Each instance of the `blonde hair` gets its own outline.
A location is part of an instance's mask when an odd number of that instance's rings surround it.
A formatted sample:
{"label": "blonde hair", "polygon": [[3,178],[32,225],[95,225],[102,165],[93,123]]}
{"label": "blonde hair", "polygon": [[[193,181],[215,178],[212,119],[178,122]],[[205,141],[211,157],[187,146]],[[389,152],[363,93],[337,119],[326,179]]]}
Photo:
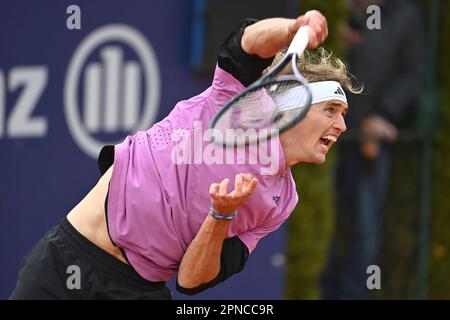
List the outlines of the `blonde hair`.
{"label": "blonde hair", "polygon": [[[329,81],[335,81],[339,82],[343,89],[354,94],[360,94],[363,90],[363,86],[355,87],[352,83],[352,78],[354,78],[348,71],[346,65],[338,58],[333,56],[332,53],[328,53],[324,48],[321,47],[314,50],[306,50],[297,63],[299,70],[308,82]],[[278,63],[284,56],[286,52],[286,48],[277,54],[272,64],[265,71],[265,73]],[[293,74],[292,69],[290,64],[281,71],[280,75],[284,75]]]}

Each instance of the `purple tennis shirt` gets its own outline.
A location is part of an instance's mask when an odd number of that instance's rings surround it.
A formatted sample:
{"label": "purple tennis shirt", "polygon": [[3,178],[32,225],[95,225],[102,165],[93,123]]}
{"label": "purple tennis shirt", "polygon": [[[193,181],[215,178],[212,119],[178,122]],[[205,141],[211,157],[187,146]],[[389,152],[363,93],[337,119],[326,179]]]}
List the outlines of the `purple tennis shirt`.
{"label": "purple tennis shirt", "polygon": [[235,175],[239,173],[252,173],[259,181],[256,190],[239,209],[229,228],[228,237],[238,236],[252,252],[260,239],[276,229],[288,218],[298,201],[295,184],[289,168],[285,163],[284,154],[278,137],[271,139],[267,146],[258,146],[256,152],[219,148],[203,137],[213,116],[231,97],[245,89],[243,85],[230,74],[216,66],[213,83],[206,91],[188,100],[179,102],[168,116],[148,129],[127,137],[122,143],[115,146],[115,157],[108,198],[108,225],[112,240],[124,250],[130,263],[141,276],[150,281],[164,281],[176,274],[185,251],[197,233],[208,214],[211,203],[209,192],[210,184],[230,178],[228,193],[233,189]]}

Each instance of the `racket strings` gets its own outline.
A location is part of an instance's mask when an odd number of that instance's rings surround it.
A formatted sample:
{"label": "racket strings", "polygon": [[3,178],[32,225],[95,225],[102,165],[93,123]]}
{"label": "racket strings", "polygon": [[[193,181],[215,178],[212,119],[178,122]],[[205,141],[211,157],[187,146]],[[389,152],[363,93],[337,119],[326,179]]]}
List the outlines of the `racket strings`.
{"label": "racket strings", "polygon": [[291,80],[277,80],[266,83],[248,92],[235,101],[233,107],[229,111],[221,120],[219,126],[224,128],[247,129],[245,128],[262,129],[269,129],[280,128],[292,121],[302,113],[308,101],[306,91],[299,89],[302,83],[298,81],[290,79]]}

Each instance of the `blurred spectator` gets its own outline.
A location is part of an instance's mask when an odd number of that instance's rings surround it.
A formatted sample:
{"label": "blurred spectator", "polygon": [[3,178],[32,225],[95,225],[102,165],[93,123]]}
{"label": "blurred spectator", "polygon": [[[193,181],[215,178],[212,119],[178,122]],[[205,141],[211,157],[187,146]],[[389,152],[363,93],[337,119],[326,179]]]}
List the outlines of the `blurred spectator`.
{"label": "blurred spectator", "polygon": [[[350,71],[365,87],[365,94],[350,97],[349,104],[350,108],[346,121],[349,131],[346,135],[350,137],[358,137],[341,144],[338,150],[338,157],[335,181],[336,203],[336,231],[331,245],[326,268],[321,280],[322,298],[327,299],[367,299],[369,292],[366,283],[368,276],[367,267],[374,264],[378,265],[378,256],[381,239],[382,216],[386,198],[390,173],[391,153],[391,144],[397,139],[397,126],[420,95],[424,73],[424,37],[422,17],[416,6],[406,0],[396,0],[382,1],[354,0],[350,2],[350,17],[343,36],[347,46],[347,61]],[[369,30],[365,22],[370,15],[366,13],[366,8],[374,3],[381,8],[381,29]]]}

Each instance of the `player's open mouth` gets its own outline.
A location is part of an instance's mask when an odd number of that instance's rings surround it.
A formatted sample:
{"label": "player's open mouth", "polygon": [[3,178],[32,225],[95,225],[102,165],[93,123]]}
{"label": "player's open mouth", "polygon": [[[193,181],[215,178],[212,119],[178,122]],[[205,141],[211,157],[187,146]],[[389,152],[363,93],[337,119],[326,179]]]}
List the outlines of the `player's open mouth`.
{"label": "player's open mouth", "polygon": [[327,135],[320,138],[320,144],[324,150],[324,151],[328,151],[332,144],[337,141],[337,137],[333,135]]}

